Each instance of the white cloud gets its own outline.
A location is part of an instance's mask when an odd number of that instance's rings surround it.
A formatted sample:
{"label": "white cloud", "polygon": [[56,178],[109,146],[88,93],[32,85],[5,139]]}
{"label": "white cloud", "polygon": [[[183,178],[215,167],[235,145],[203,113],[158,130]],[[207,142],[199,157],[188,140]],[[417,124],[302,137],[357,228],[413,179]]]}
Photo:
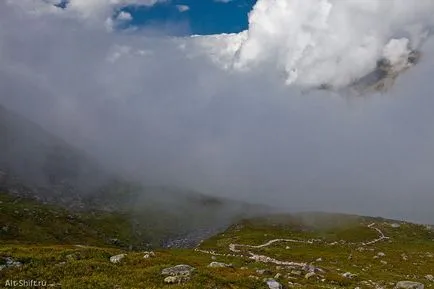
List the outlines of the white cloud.
{"label": "white cloud", "polygon": [[38,16],[43,14],[52,13],[61,13],[62,11],[63,10],[59,8],[54,5],[58,3],[57,1],[44,1],[26,0],[18,1],[10,0],[6,0],[6,3],[11,6],[14,6],[32,15],[34,15]]}
{"label": "white cloud", "polygon": [[160,0],[106,0],[70,0],[67,9],[75,11],[85,18],[96,17],[103,15],[106,18],[115,8],[120,7],[133,5],[148,6],[152,6],[159,2],[164,2]]}
{"label": "white cloud", "polygon": [[122,21],[131,21],[133,18],[131,14],[127,12],[122,11],[118,14],[117,19],[117,20]]}
{"label": "white cloud", "polygon": [[[249,30],[240,34],[185,38],[152,37],[139,33],[110,33],[90,25],[75,13],[64,17],[66,11],[53,10],[29,14],[21,13],[22,8],[37,1],[10,1],[18,10],[0,0],[0,103],[34,120],[71,143],[84,149],[109,168],[119,170],[148,184],[163,184],[185,186],[229,197],[299,209],[341,211],[421,220],[433,222],[434,153],[433,112],[434,41],[429,37],[421,48],[423,56],[419,64],[398,79],[392,89],[383,95],[373,94],[365,98],[353,98],[322,91],[302,95],[298,86],[312,78],[345,75],[348,66],[356,72],[375,59],[370,56],[384,56],[398,63],[407,50],[405,37],[413,45],[431,20],[425,18],[418,5],[425,3],[426,14],[432,12],[430,2],[394,1],[393,9],[383,8],[389,1],[329,1],[334,5],[329,12],[308,6],[306,1],[289,3],[298,9],[289,15],[284,2],[280,2],[282,16],[271,6],[269,11],[273,17],[252,13]],[[294,61],[299,69],[299,77],[295,79],[294,86],[285,86],[279,74],[294,57],[297,48],[305,52]],[[230,69],[235,55],[236,64],[246,68],[241,72]],[[313,42],[322,47],[308,49],[299,43]],[[340,54],[347,63],[335,64],[336,56]],[[411,23],[411,33],[406,33],[407,23]],[[227,71],[214,64],[227,65]],[[333,35],[341,37],[335,40],[326,38]],[[389,40],[390,31],[398,32]],[[295,22],[295,27],[282,25]],[[50,6],[33,6],[45,9]]]}
{"label": "white cloud", "polygon": [[[214,38],[208,38],[213,44],[220,47],[220,55],[215,47],[211,48],[211,57],[215,59],[221,57],[224,67],[232,67],[238,70],[261,68],[265,65],[273,66],[278,73],[285,73],[286,83],[307,86],[319,86],[325,83],[338,87],[343,86],[373,70],[387,44],[392,38],[408,38],[412,49],[418,48],[434,24],[434,18],[431,17],[434,11],[434,2],[430,0],[421,0],[410,4],[404,0],[379,1],[373,0],[355,0],[351,1],[331,0],[259,0],[249,15],[249,27],[247,32],[242,32],[248,36],[240,43],[240,36],[236,35],[219,36],[220,43],[216,43]],[[228,62],[228,50],[238,47]],[[204,47],[209,50],[208,41],[203,41]]]}
{"label": "white cloud", "polygon": [[165,2],[168,0],[69,0],[65,9],[62,9],[53,5],[61,2],[57,0],[51,0],[47,1],[43,0],[23,0],[21,1],[7,0],[7,3],[12,6],[18,7],[28,13],[37,15],[57,13],[60,16],[71,18],[79,18],[94,26],[105,26],[110,31],[112,30],[115,20],[120,21],[127,21],[132,19],[131,14],[126,12],[120,12],[117,19],[112,18],[113,13],[119,8],[129,6],[152,6],[158,3]]}
{"label": "white cloud", "polygon": [[190,8],[190,7],[186,5],[176,5],[177,8],[179,12],[185,12],[191,9]]}
{"label": "white cloud", "polygon": [[[180,39],[180,42],[183,42],[184,46],[184,50],[190,57],[194,57],[196,55],[206,55],[211,58],[214,63],[225,69],[231,69],[233,66],[234,58],[243,43],[247,40],[248,36],[247,31],[236,34],[224,34],[204,36],[194,35],[189,39]],[[199,47],[202,49],[197,49]]]}

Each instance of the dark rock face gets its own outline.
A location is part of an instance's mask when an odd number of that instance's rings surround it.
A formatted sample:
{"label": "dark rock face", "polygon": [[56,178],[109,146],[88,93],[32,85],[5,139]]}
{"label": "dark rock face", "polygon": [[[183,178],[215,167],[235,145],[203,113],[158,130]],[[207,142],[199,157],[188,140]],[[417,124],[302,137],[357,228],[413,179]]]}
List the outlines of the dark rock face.
{"label": "dark rock face", "polygon": [[353,83],[352,88],[353,88],[360,93],[363,93],[371,91],[382,92],[387,91],[393,84],[398,75],[402,72],[418,63],[420,58],[420,51],[411,50],[408,55],[404,66],[398,68],[391,64],[389,60],[385,59],[381,59],[377,61],[376,69],[370,73],[359,79]]}

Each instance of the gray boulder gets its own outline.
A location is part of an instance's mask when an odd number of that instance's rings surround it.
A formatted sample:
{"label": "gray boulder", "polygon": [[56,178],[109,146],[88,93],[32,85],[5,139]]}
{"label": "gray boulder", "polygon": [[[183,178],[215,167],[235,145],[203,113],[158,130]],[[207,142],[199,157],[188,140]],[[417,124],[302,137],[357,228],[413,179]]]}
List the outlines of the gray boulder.
{"label": "gray boulder", "polygon": [[182,264],[178,265],[176,265],[176,266],[163,269],[161,273],[162,275],[179,276],[188,276],[196,269],[193,267],[188,265]]}
{"label": "gray boulder", "polygon": [[269,289],[281,289],[283,288],[281,284],[275,280],[274,279],[270,279],[266,281],[266,285],[267,284]]}

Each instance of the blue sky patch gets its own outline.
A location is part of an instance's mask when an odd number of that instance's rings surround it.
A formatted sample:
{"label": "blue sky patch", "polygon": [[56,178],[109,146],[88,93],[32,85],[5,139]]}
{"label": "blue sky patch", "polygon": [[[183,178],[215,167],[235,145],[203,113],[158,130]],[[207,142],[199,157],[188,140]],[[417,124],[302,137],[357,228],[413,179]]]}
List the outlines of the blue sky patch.
{"label": "blue sky patch", "polygon": [[[123,8],[122,11],[129,12],[133,18],[124,28],[130,26],[163,28],[167,33],[178,36],[182,36],[196,34],[204,35],[226,33],[237,33],[244,30],[248,27],[248,14],[257,0],[235,0],[227,2],[220,2],[213,0],[173,0],[168,2],[157,4],[151,7],[141,6],[131,6]],[[185,11],[181,10],[184,5],[190,8]]]}

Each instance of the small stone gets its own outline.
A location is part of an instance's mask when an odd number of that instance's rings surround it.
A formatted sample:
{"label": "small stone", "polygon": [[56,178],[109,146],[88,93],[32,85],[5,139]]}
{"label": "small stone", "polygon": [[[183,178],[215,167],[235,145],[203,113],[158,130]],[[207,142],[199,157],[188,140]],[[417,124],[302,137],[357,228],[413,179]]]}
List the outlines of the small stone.
{"label": "small stone", "polygon": [[172,284],[181,283],[181,279],[177,276],[169,276],[165,278],[164,281],[164,282],[168,284]]}
{"label": "small stone", "polygon": [[384,252],[379,252],[377,255],[377,256],[382,257],[386,256]]}
{"label": "small stone", "polygon": [[81,260],[79,259],[81,258],[79,253],[77,251],[76,253],[70,254],[65,257],[67,261]]}
{"label": "small stone", "polygon": [[388,262],[383,260],[381,260],[380,263],[382,263],[384,265],[388,264]]}
{"label": "small stone", "polygon": [[275,280],[274,279],[270,279],[266,281],[266,285],[267,284],[269,289],[281,289],[283,288],[281,284]]}
{"label": "small stone", "polygon": [[315,265],[310,264],[306,264],[303,268],[304,271],[309,272],[315,272],[313,273],[319,272],[323,272],[323,270],[319,268],[314,266]]}
{"label": "small stone", "polygon": [[310,272],[305,275],[305,279],[309,279],[317,275],[315,274],[317,273],[312,272]]}
{"label": "small stone", "polygon": [[279,274],[278,272],[274,277],[274,279],[279,279],[281,276],[280,272]]}
{"label": "small stone", "polygon": [[116,263],[114,264],[119,263],[125,258],[126,254],[121,254],[117,255],[110,257],[110,262],[114,263]]}
{"label": "small stone", "polygon": [[153,251],[147,252],[148,251],[144,252],[144,257],[142,257],[146,259],[151,258],[156,256],[154,252]]}
{"label": "small stone", "polygon": [[265,275],[263,274],[270,275],[273,273],[269,270],[265,269],[259,269],[255,271],[257,272],[256,273],[260,275]]}
{"label": "small stone", "polygon": [[293,270],[289,273],[292,275],[301,276],[302,274],[302,272],[298,270]]}
{"label": "small stone", "polygon": [[116,238],[113,238],[109,239],[109,242],[112,244],[116,245],[120,245],[121,243],[122,242],[118,239]]}
{"label": "small stone", "polygon": [[16,261],[9,257],[7,257],[6,260],[6,267],[21,267],[22,265],[22,263],[18,261]]}
{"label": "small stone", "polygon": [[258,276],[250,275],[247,277],[251,279],[259,280],[259,277]]}
{"label": "small stone", "polygon": [[317,257],[316,262],[321,262],[322,260],[322,258],[318,258]]}
{"label": "small stone", "polygon": [[396,284],[395,289],[424,289],[424,285],[422,283],[410,281],[401,281]]}
{"label": "small stone", "polygon": [[425,278],[426,279],[429,281],[430,281],[434,282],[434,276],[430,274],[428,275],[426,275]]}
{"label": "small stone", "polygon": [[4,270],[2,269],[13,268],[17,268],[22,266],[24,264],[20,263],[22,262],[16,261],[10,257],[5,257],[7,258],[0,258],[1,259],[3,259],[4,265],[0,265],[0,271]]}
{"label": "small stone", "polygon": [[345,272],[347,273],[343,273],[342,276],[349,279],[353,279],[354,278],[358,276],[355,274],[349,273],[351,272]]}
{"label": "small stone", "polygon": [[233,267],[233,265],[231,264],[227,264],[220,262],[211,262],[208,266],[208,267],[215,268],[220,268]]}

